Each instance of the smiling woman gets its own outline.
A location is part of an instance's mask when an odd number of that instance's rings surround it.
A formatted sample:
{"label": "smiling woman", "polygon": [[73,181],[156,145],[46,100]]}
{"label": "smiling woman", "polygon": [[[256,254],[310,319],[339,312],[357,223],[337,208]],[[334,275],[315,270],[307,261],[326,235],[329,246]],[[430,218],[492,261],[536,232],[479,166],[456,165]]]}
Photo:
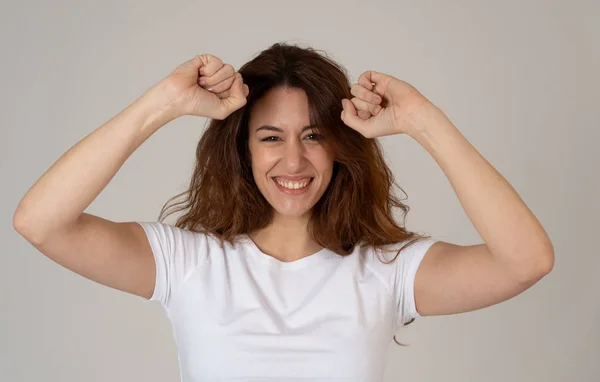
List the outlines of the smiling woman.
{"label": "smiling woman", "polygon": [[[538,222],[510,186],[463,137],[442,112],[408,83],[373,70],[360,75],[358,84],[350,85],[345,69],[314,49],[275,43],[237,71],[210,54],[188,60],[122,112],[72,148],[27,193],[15,215],[15,227],[42,252],[56,262],[92,280],[162,304],[173,326],[183,381],[281,381],[382,380],[389,343],[398,329],[421,316],[466,312],[501,302],[525,290],[551,270],[553,261],[552,245]],[[197,147],[194,174],[181,202],[163,206],[159,220],[177,211],[184,211],[174,226],[159,221],[115,223],[83,212],[116,173],[133,150],[167,122],[185,114],[212,118]],[[407,230],[394,216],[398,211],[404,218],[409,209],[395,195],[393,175],[384,160],[377,137],[406,132],[431,153],[449,179],[466,211],[486,243],[461,247]]]}
{"label": "smiling woman", "polygon": [[[239,72],[249,89],[246,105],[224,119],[212,119],[197,147],[197,164],[188,190],[167,202],[161,211],[160,220],[177,211],[186,211],[176,222],[177,227],[210,233],[224,241],[233,242],[237,235],[248,233],[273,255],[283,260],[305,256],[324,246],[341,255],[349,254],[360,243],[377,246],[427,238],[408,231],[394,220],[394,209],[404,214],[409,210],[395,195],[393,175],[385,162],[379,142],[365,137],[347,126],[339,117],[342,110],[341,99],[352,97],[349,77],[343,67],[315,49],[283,44],[275,44],[241,67]],[[307,185],[285,183],[280,180],[300,180],[304,178],[312,179]],[[172,200],[182,196],[186,199],[175,205],[169,205]]]}

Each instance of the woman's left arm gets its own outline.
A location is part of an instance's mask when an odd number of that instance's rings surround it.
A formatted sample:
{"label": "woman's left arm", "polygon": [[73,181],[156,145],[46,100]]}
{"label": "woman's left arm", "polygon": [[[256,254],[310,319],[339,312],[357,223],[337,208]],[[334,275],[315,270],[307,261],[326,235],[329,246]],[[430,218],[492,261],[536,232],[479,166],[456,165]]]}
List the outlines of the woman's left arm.
{"label": "woman's left arm", "polygon": [[[408,134],[426,149],[436,161],[450,182],[461,204],[473,225],[484,240],[483,244],[464,246],[441,242],[435,243],[428,251],[419,267],[415,280],[415,299],[418,311],[422,316],[452,314],[475,310],[502,302],[526,290],[551,271],[554,264],[554,251],[550,239],[539,222],[514,189],[506,180],[470,143],[451,122],[444,113],[408,84],[395,78],[375,72],[366,72],[352,89],[354,100],[344,100],[342,118],[346,124],[364,134],[373,137],[398,133]],[[374,88],[371,81],[376,83]]]}
{"label": "woman's left arm", "polygon": [[550,272],[554,264],[554,252],[550,239],[539,222],[511,185],[469,142],[439,109],[433,107],[430,115],[424,114],[421,127],[409,134],[431,154],[449,180],[465,212],[485,243],[473,246],[460,246],[444,243],[432,246],[422,263],[414,285],[420,310],[424,315],[455,313],[477,309],[504,301],[524,291]]}

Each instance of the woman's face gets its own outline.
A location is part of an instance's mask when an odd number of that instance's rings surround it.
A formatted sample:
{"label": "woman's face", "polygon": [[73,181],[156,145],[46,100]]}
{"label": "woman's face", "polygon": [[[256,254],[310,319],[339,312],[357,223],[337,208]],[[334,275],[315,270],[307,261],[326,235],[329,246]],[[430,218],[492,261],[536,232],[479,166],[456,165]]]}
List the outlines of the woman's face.
{"label": "woman's face", "polygon": [[252,159],[252,170],[255,182],[265,198],[275,210],[275,212],[285,216],[305,216],[322,196],[331,180],[333,165],[333,157],[319,141],[319,136],[310,128],[308,99],[305,92],[301,89],[280,87],[271,90],[253,106],[249,123],[249,148]]}

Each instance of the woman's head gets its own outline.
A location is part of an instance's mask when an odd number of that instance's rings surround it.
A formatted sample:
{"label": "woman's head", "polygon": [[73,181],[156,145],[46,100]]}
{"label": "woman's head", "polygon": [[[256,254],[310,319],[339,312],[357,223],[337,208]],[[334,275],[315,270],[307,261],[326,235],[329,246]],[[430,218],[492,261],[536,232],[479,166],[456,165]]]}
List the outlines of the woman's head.
{"label": "woman's head", "polygon": [[303,88],[280,86],[271,89],[256,102],[249,113],[248,126],[248,148],[254,181],[263,196],[272,207],[274,215],[310,220],[310,214],[313,207],[326,191],[332,176],[333,166],[333,154],[323,143],[324,139],[311,124],[308,98]]}
{"label": "woman's head", "polygon": [[[360,242],[376,246],[399,242],[419,235],[408,232],[394,221],[393,209],[398,208],[405,214],[410,210],[393,195],[392,188],[395,184],[390,170],[385,163],[379,143],[376,139],[369,139],[345,125],[341,119],[342,99],[351,98],[349,77],[343,67],[317,50],[277,42],[238,69],[249,88],[246,105],[222,120],[211,120],[197,147],[196,166],[189,189],[181,194],[187,197],[175,211],[187,210],[186,214],[178,219],[177,226],[193,230],[210,232],[224,240],[233,240],[236,235],[263,228],[280,216],[306,219],[311,236],[319,244],[341,254],[348,254]],[[306,182],[294,185],[283,181],[287,177],[310,179],[305,192],[293,196],[279,187],[277,180],[286,187],[304,186]]]}

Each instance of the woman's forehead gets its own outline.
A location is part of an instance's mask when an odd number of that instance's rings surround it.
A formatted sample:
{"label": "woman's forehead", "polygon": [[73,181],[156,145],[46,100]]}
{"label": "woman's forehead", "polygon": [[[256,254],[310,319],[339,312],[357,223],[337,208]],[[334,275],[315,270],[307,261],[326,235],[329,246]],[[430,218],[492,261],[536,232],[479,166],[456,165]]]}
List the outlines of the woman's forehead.
{"label": "woman's forehead", "polygon": [[281,130],[282,132],[289,131],[296,131],[301,132],[310,127],[310,112],[308,100],[305,93],[302,89],[290,88],[275,88],[270,91],[253,105],[249,121],[250,128],[254,131],[264,126],[270,126],[272,131]]}

